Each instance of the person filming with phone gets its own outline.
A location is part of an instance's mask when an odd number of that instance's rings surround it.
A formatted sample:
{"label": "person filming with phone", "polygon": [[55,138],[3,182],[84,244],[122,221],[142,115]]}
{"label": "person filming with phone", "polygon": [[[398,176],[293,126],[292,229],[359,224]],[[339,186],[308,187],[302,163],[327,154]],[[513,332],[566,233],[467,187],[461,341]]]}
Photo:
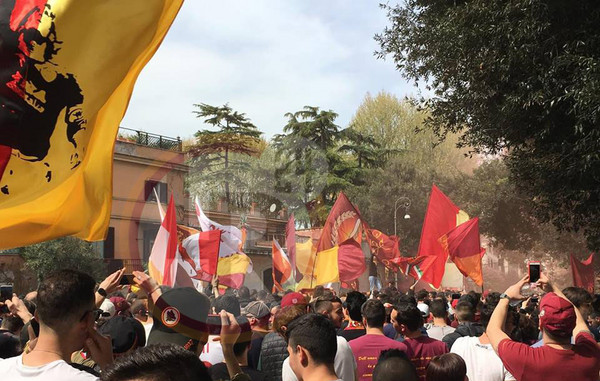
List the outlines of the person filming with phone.
{"label": "person filming with phone", "polygon": [[[578,309],[565,297],[558,287],[554,286],[542,272],[539,279],[535,284],[546,293],[540,301],[539,325],[542,332],[544,345],[534,348],[512,340],[502,329],[506,320],[509,304],[518,303],[526,298],[522,295],[521,288],[531,281],[528,275],[510,287],[500,296],[500,300],[491,316],[486,332],[493,347],[507,369],[519,381],[555,381],[573,380],[582,381],[597,381],[600,370],[600,348],[595,341]],[[571,344],[571,336],[576,340]]]}

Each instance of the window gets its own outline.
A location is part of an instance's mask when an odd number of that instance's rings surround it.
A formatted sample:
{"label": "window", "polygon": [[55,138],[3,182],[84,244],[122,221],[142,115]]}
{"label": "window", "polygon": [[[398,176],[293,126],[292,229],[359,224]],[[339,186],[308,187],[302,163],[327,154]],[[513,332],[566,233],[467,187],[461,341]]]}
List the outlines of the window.
{"label": "window", "polygon": [[103,243],[104,243],[103,248],[103,257],[106,259],[112,259],[114,258],[115,236],[115,231],[114,227],[109,227],[108,233],[106,238]]}
{"label": "window", "polygon": [[160,203],[165,203],[165,205],[168,201],[167,194],[167,184],[162,182],[151,180],[146,180],[145,185],[145,200],[148,202],[155,202],[156,200],[155,194],[154,189],[158,195]]}

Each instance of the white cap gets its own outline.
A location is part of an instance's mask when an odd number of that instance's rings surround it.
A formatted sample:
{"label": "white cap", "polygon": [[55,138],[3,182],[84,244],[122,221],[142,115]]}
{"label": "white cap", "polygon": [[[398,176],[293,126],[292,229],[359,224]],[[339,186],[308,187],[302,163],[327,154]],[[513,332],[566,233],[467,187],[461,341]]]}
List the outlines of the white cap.
{"label": "white cap", "polygon": [[427,304],[423,303],[419,303],[417,306],[417,308],[421,311],[421,315],[422,313],[423,317],[425,317],[429,316],[429,307]]}
{"label": "white cap", "polygon": [[115,307],[113,303],[108,299],[105,299],[102,303],[99,308],[103,311],[103,317],[106,313],[110,315],[108,316],[104,316],[110,318],[114,316],[115,314]]}

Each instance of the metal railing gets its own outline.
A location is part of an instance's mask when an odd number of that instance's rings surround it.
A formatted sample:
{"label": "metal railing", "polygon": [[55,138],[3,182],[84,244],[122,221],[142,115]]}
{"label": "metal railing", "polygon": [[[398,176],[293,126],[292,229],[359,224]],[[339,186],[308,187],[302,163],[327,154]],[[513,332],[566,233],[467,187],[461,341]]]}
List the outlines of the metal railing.
{"label": "metal railing", "polygon": [[156,148],[178,152],[182,152],[182,142],[179,137],[175,138],[163,136],[163,135],[154,134],[143,131],[135,130],[123,127],[119,127],[118,140],[130,141],[137,144],[146,146]]}

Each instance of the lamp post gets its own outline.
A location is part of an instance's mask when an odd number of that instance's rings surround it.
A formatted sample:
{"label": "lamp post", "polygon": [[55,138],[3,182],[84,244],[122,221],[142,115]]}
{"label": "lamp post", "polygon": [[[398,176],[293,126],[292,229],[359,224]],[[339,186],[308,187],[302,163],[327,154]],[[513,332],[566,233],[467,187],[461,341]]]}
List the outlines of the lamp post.
{"label": "lamp post", "polygon": [[410,219],[410,215],[408,213],[408,209],[411,205],[411,201],[408,197],[404,196],[403,196],[398,198],[395,202],[394,209],[394,235],[398,236],[397,235],[397,211],[402,205],[405,209],[405,214],[404,219]]}

